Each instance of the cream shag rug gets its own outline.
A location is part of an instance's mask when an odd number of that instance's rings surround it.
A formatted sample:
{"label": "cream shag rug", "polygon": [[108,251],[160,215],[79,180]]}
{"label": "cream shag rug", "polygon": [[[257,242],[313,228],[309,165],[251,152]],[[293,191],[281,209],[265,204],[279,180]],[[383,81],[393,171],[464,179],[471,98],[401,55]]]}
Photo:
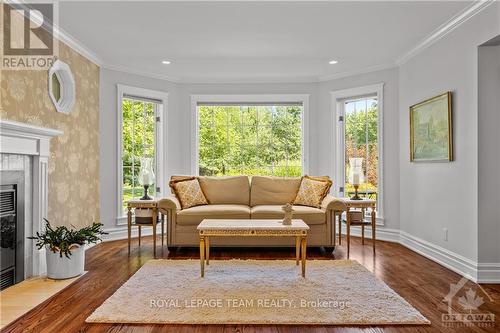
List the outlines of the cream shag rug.
{"label": "cream shag rug", "polygon": [[212,260],[206,269],[204,278],[200,277],[199,260],[150,260],[85,321],[99,323],[224,324],[313,324],[336,325],[370,325],[429,324],[430,322],[406,301],[357,262],[350,260],[311,260],[307,262],[306,278],[301,278],[299,266],[290,260]]}

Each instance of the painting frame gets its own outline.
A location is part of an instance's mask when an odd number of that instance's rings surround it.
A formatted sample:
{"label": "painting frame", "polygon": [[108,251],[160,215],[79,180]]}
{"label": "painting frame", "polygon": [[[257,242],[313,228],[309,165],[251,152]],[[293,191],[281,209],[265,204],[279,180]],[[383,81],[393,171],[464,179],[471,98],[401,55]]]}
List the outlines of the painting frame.
{"label": "painting frame", "polygon": [[[453,161],[453,132],[452,109],[452,94],[451,90],[423,101],[409,107],[410,129],[410,162],[449,162]],[[441,129],[440,133],[432,133],[435,134],[447,134],[447,142],[439,142],[441,147],[447,147],[446,151],[437,153],[435,151],[435,156],[429,156],[423,157],[416,153],[418,149],[423,150],[417,144],[423,140],[419,140],[416,136],[421,134],[415,128],[415,118],[419,112],[425,112],[429,113],[429,107],[433,112],[439,112],[438,116],[447,118],[446,125],[447,129]],[[434,152],[427,152],[429,155]]]}

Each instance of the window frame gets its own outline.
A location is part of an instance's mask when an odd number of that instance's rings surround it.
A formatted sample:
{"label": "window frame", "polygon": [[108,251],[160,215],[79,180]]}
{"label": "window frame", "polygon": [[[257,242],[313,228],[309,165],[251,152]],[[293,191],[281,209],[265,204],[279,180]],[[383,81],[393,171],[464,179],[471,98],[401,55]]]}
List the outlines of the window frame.
{"label": "window frame", "polygon": [[156,178],[155,181],[157,189],[155,197],[160,197],[166,193],[165,176],[168,174],[166,160],[167,138],[168,92],[147,89],[131,86],[121,84],[117,84],[117,176],[117,188],[116,209],[116,224],[119,226],[126,224],[126,212],[122,211],[123,190],[122,186],[123,176],[123,168],[122,153],[123,147],[122,143],[123,137],[123,118],[122,101],[128,95],[152,99],[160,100],[162,106],[156,115],[160,118],[155,127],[155,150],[156,164],[155,173]]}
{"label": "window frame", "polygon": [[331,101],[332,129],[331,141],[334,152],[331,156],[331,163],[332,169],[331,174],[335,180],[335,184],[332,188],[332,194],[339,197],[344,196],[344,192],[340,192],[340,187],[345,188],[345,122],[338,119],[344,116],[344,104],[346,100],[367,96],[376,96],[378,101],[377,118],[377,144],[378,154],[377,177],[378,182],[377,205],[377,224],[384,226],[384,191],[383,168],[383,131],[384,97],[383,93],[384,83],[377,84],[335,91],[331,91]]}
{"label": "window frame", "polygon": [[307,174],[309,170],[309,154],[308,123],[309,94],[253,94],[249,95],[191,95],[191,175],[199,175],[199,117],[197,108],[199,103],[233,103],[237,104],[254,103],[302,103],[302,122],[301,126],[302,134],[301,146],[302,152],[302,175]]}

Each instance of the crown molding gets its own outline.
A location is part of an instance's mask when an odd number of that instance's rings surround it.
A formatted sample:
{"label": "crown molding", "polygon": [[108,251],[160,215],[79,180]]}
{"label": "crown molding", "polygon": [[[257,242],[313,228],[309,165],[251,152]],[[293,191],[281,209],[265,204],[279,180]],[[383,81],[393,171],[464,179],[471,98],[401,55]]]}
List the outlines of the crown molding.
{"label": "crown molding", "polygon": [[[102,59],[94,52],[87,47],[81,42],[72,36],[58,25],[56,22],[52,21],[53,22],[47,22],[47,26],[43,25],[42,24],[42,28],[52,34],[53,38],[57,39],[58,41],[63,42],[71,48],[95,64],[101,66],[103,63]],[[29,10],[31,8],[29,3],[26,2],[26,0],[4,0],[4,4],[10,4],[18,6],[25,10]],[[41,25],[43,22],[39,16],[36,15],[27,17],[35,24]],[[53,3],[55,12],[54,13],[56,18],[59,13],[58,3],[57,1]],[[52,31],[47,30],[48,27],[52,27]]]}
{"label": "crown molding", "polygon": [[203,78],[189,77],[185,78],[180,81],[181,83],[192,84],[260,84],[268,84],[275,83],[273,84],[284,83],[317,83],[319,79],[315,76],[293,76],[289,77],[260,77],[250,78],[234,79],[221,77],[219,78]]}
{"label": "crown molding", "polygon": [[174,83],[179,83],[181,82],[181,78],[173,76],[163,75],[164,74],[153,73],[146,71],[141,70],[137,70],[127,67],[118,65],[114,65],[106,63],[101,64],[101,68],[125,73],[130,74],[136,75],[148,78],[163,80],[168,81]]}
{"label": "crown molding", "polygon": [[193,77],[183,78],[174,76],[170,76],[141,70],[136,70],[125,66],[113,65],[107,63],[103,63],[101,68],[114,71],[141,76],[143,77],[168,81],[172,83],[187,84],[251,84],[282,83],[317,83],[318,81],[317,77],[302,76],[281,78],[269,77],[242,79],[232,79],[220,77],[221,78],[199,78]]}
{"label": "crown molding", "polygon": [[443,24],[422,40],[414,47],[409,51],[399,58],[398,58],[396,62],[399,67],[421,52],[428,48],[464,23],[477,14],[495,2],[495,0],[479,0],[481,1],[476,1],[459,13]]}
{"label": "crown molding", "polygon": [[58,26],[54,25],[54,35],[59,41],[63,42],[81,55],[89,60],[95,64],[99,66],[103,66],[103,60],[94,52],[88,48],[81,42],[72,36],[64,30]]}
{"label": "crown molding", "polygon": [[397,67],[397,63],[385,63],[387,64],[376,65],[350,71],[346,71],[318,77],[318,82],[323,82],[341,78],[353,76],[372,72],[395,68]]}

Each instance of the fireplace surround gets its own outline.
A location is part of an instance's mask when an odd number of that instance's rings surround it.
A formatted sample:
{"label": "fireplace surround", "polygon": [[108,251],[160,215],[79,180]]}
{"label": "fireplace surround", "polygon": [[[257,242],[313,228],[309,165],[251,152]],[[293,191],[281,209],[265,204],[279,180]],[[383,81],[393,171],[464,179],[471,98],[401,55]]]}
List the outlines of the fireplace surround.
{"label": "fireplace surround", "polygon": [[[2,157],[7,156],[23,156],[25,161],[29,161],[28,166],[25,171],[29,171],[31,177],[24,177],[29,179],[29,184],[25,183],[25,187],[29,193],[30,201],[26,203],[24,211],[29,213],[24,216],[24,237],[35,235],[38,232],[42,232],[44,227],[43,219],[47,218],[48,202],[48,167],[50,152],[50,138],[64,134],[61,131],[8,120],[0,120],[0,153]],[[46,271],[45,253],[44,249],[38,251],[35,246],[30,246],[31,253],[24,252],[24,277],[44,275]],[[4,171],[5,166],[1,165]],[[32,215],[30,219],[28,215]]]}

